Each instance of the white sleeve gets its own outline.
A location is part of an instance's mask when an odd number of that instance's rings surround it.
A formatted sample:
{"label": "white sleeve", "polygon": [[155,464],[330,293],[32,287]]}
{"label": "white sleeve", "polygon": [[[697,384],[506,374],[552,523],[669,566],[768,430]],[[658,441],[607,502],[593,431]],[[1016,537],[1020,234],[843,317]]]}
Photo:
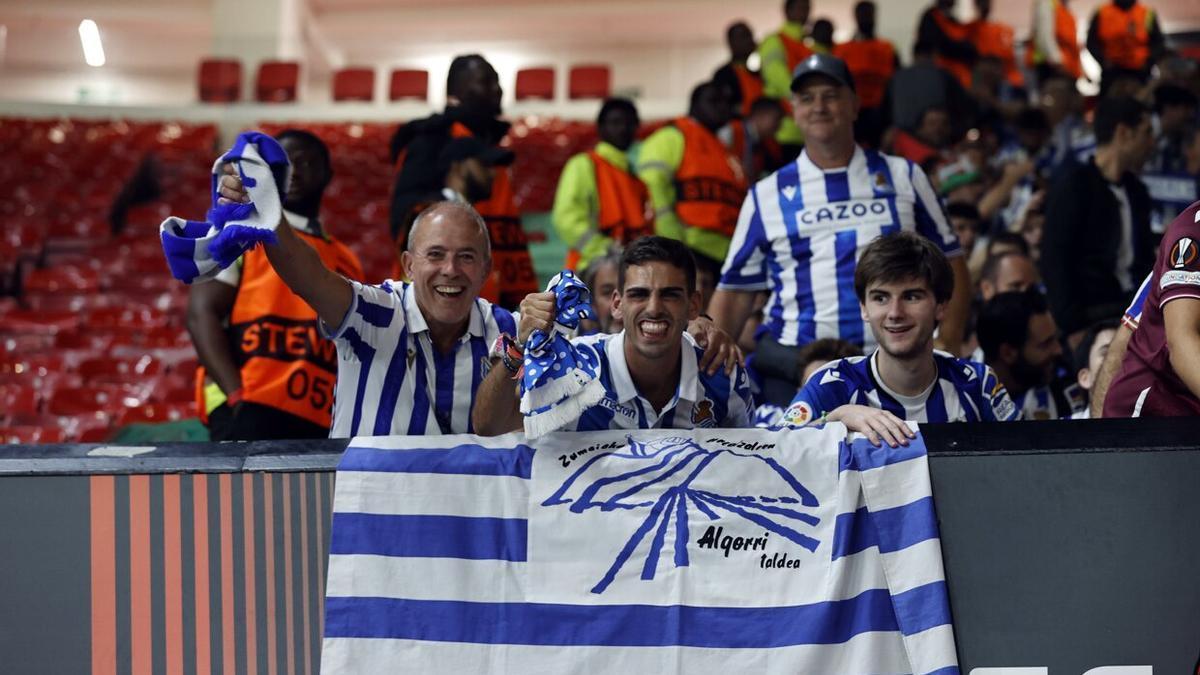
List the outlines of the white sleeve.
{"label": "white sleeve", "polygon": [[400,295],[394,291],[392,284],[399,282],[386,281],[379,285],[368,285],[355,281],[349,280],[352,290],[352,301],[340,325],[333,329],[323,322],[319,322],[320,331],[325,337],[334,340],[340,344],[348,339],[355,343],[378,344],[384,334],[397,335],[405,319]]}

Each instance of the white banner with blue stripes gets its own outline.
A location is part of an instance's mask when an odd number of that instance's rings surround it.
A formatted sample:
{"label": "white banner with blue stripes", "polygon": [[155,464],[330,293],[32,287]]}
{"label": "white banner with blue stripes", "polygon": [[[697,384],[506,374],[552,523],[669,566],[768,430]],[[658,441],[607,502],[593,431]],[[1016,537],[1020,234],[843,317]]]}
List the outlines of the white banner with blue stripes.
{"label": "white banner with blue stripes", "polygon": [[905,449],[874,448],[864,441],[845,443],[845,427],[832,423],[821,429],[656,431],[549,434],[531,444],[520,434],[485,439],[472,436],[363,438],[353,440],[338,468],[328,580],[322,673],[511,673],[515,674],[752,672],[759,673],[959,673],[924,446],[919,438]]}

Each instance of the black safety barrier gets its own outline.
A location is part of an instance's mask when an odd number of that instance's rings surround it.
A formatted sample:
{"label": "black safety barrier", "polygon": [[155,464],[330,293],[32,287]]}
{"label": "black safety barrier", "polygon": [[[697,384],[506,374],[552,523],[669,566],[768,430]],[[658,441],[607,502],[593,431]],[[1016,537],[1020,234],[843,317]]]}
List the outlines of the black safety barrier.
{"label": "black safety barrier", "polygon": [[[0,578],[0,671],[7,673],[87,672],[315,672],[319,665],[322,598],[333,490],[333,472],[346,440],[203,444],[0,446],[0,534],[4,549]],[[982,675],[1162,674],[1194,672],[1200,642],[1200,419],[1116,420],[924,426],[962,673]]]}

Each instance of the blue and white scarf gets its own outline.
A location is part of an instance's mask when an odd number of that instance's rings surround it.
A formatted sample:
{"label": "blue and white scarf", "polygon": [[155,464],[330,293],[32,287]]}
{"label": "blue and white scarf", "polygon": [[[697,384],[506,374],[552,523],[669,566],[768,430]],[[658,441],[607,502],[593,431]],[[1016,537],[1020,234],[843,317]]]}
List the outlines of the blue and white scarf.
{"label": "blue and white scarf", "polygon": [[[244,253],[260,243],[273,243],[277,241],[276,228],[282,216],[282,205],[291,175],[291,166],[285,151],[273,137],[257,132],[246,132],[239,135],[231,149],[215,161],[212,172],[211,189],[212,207],[206,215],[207,221],[193,221],[171,216],[160,225],[160,236],[172,276],[186,283],[209,280],[233,263]],[[234,165],[250,198],[250,203],[219,204],[219,182],[222,175],[221,169],[227,162]]]}
{"label": "blue and white scarf", "polygon": [[590,290],[570,270],[564,270],[548,282],[547,291],[554,291],[556,298],[555,327],[549,332],[534,330],[524,345],[524,371],[521,383],[521,400],[520,409],[524,416],[524,429],[527,437],[534,438],[556,430],[577,419],[583,411],[599,402],[605,393],[598,377],[601,360],[595,350],[585,345],[575,346],[568,337],[578,329],[580,320],[595,317],[590,301]]}

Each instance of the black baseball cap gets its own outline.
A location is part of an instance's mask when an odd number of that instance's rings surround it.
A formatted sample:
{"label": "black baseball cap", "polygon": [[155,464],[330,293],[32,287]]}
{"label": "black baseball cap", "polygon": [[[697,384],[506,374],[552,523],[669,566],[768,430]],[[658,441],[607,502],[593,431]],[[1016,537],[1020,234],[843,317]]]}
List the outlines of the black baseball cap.
{"label": "black baseball cap", "polygon": [[855,90],[853,78],[848,68],[843,60],[833,55],[822,53],[814,53],[806,58],[797,65],[793,72],[790,90],[796,92],[803,78],[813,74],[819,74],[824,75],[849,88],[853,91]]}
{"label": "black baseball cap", "polygon": [[488,166],[507,166],[513,163],[515,156],[512,151],[486,143],[477,138],[471,137],[461,137],[450,140],[438,156],[438,166],[443,171],[448,171],[451,165],[456,162],[472,158],[477,158],[484,164]]}

